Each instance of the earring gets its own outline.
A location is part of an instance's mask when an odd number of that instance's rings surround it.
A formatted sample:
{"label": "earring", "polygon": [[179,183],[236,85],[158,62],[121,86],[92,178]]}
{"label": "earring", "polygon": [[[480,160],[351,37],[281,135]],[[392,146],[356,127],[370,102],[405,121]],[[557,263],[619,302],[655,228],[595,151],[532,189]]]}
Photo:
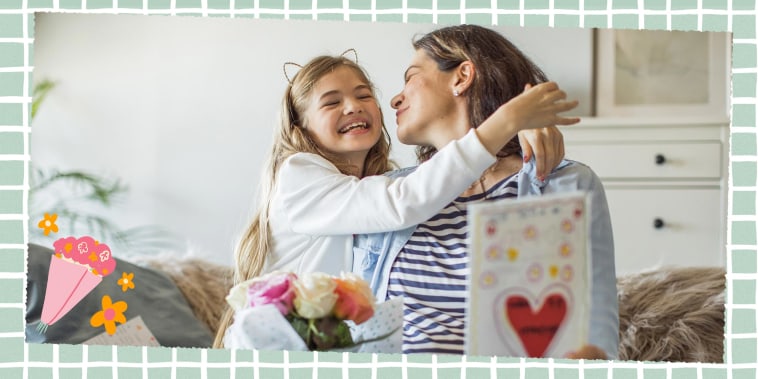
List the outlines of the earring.
{"label": "earring", "polygon": [[460,95],[459,91],[455,89],[453,91],[453,96],[457,97],[458,96]]}

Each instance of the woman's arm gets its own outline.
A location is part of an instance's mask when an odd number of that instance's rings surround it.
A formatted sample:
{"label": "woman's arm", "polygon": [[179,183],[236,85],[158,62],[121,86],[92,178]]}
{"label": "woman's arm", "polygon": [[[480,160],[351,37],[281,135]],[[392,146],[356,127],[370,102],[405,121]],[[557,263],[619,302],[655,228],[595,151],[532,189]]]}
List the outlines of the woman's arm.
{"label": "woman's arm", "polygon": [[618,302],[613,235],[609,210],[604,189],[598,177],[592,172],[592,179],[588,190],[591,195],[591,211],[592,215],[590,233],[592,253],[591,257],[592,273],[592,283],[589,344],[599,348],[604,351],[608,359],[616,359],[618,354],[619,335]]}
{"label": "woman's arm", "polygon": [[578,162],[573,163],[559,169],[548,177],[547,185],[544,189],[544,193],[553,193],[578,190],[588,192],[590,197],[590,222],[589,233],[591,248],[591,280],[589,334],[585,347],[576,346],[578,350],[571,357],[580,358],[595,358],[597,349],[602,350],[608,359],[616,359],[618,354],[619,333],[618,306],[618,299],[616,281],[614,243],[609,209],[604,189],[600,180],[594,172],[587,166]]}

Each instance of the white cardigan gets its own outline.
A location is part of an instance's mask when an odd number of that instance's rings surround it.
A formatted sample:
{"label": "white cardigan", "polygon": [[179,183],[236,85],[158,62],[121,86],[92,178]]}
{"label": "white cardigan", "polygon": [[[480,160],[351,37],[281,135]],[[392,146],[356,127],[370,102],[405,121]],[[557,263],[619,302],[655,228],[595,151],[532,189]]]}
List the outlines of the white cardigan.
{"label": "white cardigan", "polygon": [[319,155],[307,153],[297,153],[283,162],[278,174],[278,182],[274,191],[269,217],[272,239],[272,248],[267,257],[264,272],[279,270],[301,273],[318,271],[333,275],[351,271],[353,255],[353,234],[387,232],[401,229],[423,222],[433,216],[480,177],[485,169],[495,162],[495,158],[484,148],[473,129],[462,138],[449,143],[428,161],[418,166],[415,172],[405,177],[393,178],[381,175],[360,178],[340,173],[334,165]]}

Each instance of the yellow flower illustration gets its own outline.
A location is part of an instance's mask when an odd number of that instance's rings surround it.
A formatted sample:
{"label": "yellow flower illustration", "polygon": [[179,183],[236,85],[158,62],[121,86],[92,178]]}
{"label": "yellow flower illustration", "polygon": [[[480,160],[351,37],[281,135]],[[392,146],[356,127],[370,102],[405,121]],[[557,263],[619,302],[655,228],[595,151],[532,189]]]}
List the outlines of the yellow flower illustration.
{"label": "yellow flower illustration", "polygon": [[552,278],[556,278],[559,272],[559,270],[557,266],[555,265],[551,265],[549,268],[549,273]]}
{"label": "yellow flower illustration", "polygon": [[123,272],[122,277],[118,280],[118,284],[122,286],[122,291],[125,292],[127,291],[127,288],[132,289],[134,289],[134,284],[133,279],[134,275],[133,273],[129,273]]}
{"label": "yellow flower illustration", "polygon": [[511,262],[515,261],[518,257],[519,255],[519,251],[515,248],[511,248],[513,247],[509,248],[507,252],[508,256],[508,258]]}
{"label": "yellow flower illustration", "polygon": [[488,258],[491,260],[497,260],[501,257],[501,253],[500,248],[492,246],[488,251]]}
{"label": "yellow flower illustration", "polygon": [[566,243],[565,243],[560,246],[560,255],[566,257],[570,256],[572,251],[571,246],[570,244]]}
{"label": "yellow flower illustration", "polygon": [[38,223],[38,227],[43,230],[44,236],[48,236],[52,230],[53,234],[58,232],[58,227],[56,224],[57,214],[53,213],[52,215],[45,212],[43,220]]}
{"label": "yellow flower illustration", "polygon": [[104,324],[106,332],[110,335],[113,335],[116,331],[116,323],[122,324],[127,321],[123,313],[127,308],[127,303],[124,301],[113,303],[111,299],[107,294],[102,297],[102,310],[97,312],[91,317],[90,322],[91,326],[98,327]]}

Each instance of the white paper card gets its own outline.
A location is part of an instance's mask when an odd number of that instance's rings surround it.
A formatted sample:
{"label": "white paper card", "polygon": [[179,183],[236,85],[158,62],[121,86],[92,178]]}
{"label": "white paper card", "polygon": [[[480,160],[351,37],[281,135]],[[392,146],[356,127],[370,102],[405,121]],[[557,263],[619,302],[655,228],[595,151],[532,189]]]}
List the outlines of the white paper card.
{"label": "white paper card", "polygon": [[590,300],[589,231],[588,227],[589,201],[587,194],[577,193],[541,196],[515,200],[510,199],[473,205],[468,208],[471,268],[469,279],[470,297],[467,305],[466,340],[466,354],[529,357],[561,357],[585,344],[587,339]]}
{"label": "white paper card", "polygon": [[112,335],[108,335],[106,331],[82,343],[88,345],[111,345],[134,346],[161,346],[139,315],[122,324],[117,325],[116,332]]}

